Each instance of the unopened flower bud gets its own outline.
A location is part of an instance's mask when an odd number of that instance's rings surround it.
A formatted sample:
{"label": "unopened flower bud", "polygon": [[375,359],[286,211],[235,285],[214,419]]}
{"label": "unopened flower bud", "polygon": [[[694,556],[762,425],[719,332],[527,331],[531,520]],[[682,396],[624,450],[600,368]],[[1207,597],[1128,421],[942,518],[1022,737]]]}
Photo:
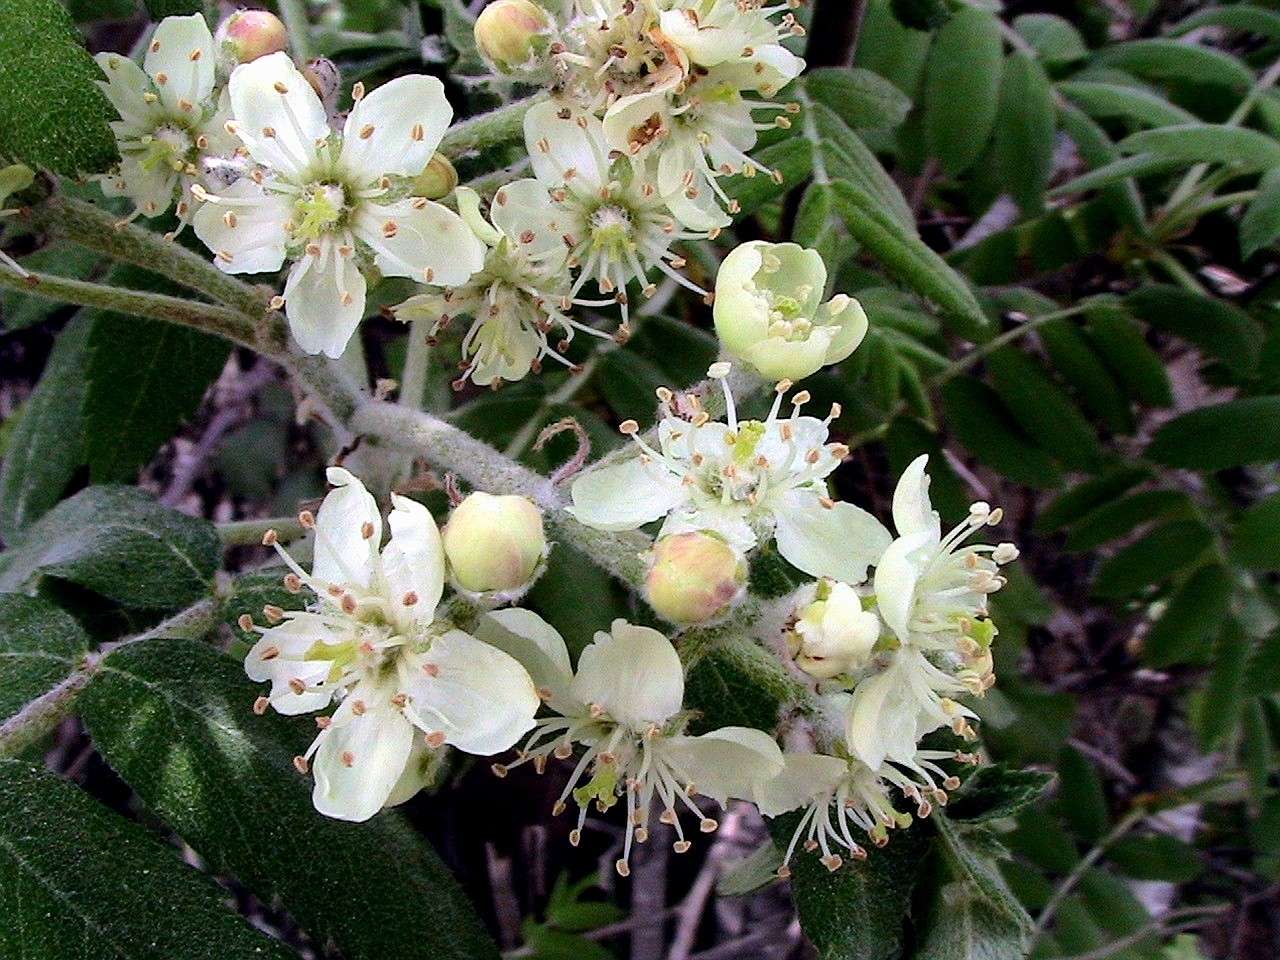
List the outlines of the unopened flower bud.
{"label": "unopened flower bud", "polygon": [[341,74],[337,65],[329,58],[320,57],[309,60],[301,72],[328,110],[333,110],[341,84]]}
{"label": "unopened flower bud", "polygon": [[776,380],[799,380],[849,356],[864,338],[869,324],[859,302],[841,293],[824,304],[822,300],[828,274],[819,253],[791,243],[775,244],[754,240],[736,247],[723,261],[717,277],[713,315],[716,331],[725,349],[764,376]]}
{"label": "unopened flower bud", "polygon": [[801,610],[795,628],[794,656],[797,667],[815,678],[826,679],[858,670],[868,662],[880,634],[880,619],[875,613],[864,610],[861,596],[851,586],[833,581],[822,581],[818,586],[815,599]]}
{"label": "unopened flower bud", "polygon": [[700,532],[689,532],[662,537],[654,546],[651,557],[652,562],[646,581],[646,595],[649,603],[659,615],[675,623],[703,623],[716,617],[741,595],[747,575],[747,565],[739,553],[718,537]]}
{"label": "unopened flower bud", "polygon": [[455,507],[442,533],[445,554],[455,583],[466,592],[481,593],[516,591],[528,585],[538,571],[547,550],[541,511],[529,500],[518,496],[493,496],[483,492],[474,492]]}
{"label": "unopened flower bud", "polygon": [[497,0],[484,8],[474,25],[475,40],[482,55],[499,71],[505,72],[528,62],[535,54],[537,40],[548,30],[549,22],[546,12],[531,0]]}
{"label": "unopened flower bud", "polygon": [[264,10],[247,9],[234,12],[220,23],[215,34],[216,47],[230,64],[243,64],[286,49],[288,38],[286,26],[276,15]]}
{"label": "unopened flower bud", "polygon": [[412,184],[412,194],[431,200],[436,200],[444,197],[455,189],[459,180],[457,173],[451,162],[440,153],[435,153],[422,172],[415,177]]}

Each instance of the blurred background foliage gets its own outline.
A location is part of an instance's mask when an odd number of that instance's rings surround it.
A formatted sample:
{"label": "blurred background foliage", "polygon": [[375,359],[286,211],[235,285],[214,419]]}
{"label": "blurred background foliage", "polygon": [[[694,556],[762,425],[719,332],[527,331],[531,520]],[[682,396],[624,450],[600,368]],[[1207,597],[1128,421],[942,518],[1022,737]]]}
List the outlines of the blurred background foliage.
{"label": "blurred background foliage", "polygon": [[[1002,505],[1023,557],[996,602],[998,686],[980,703],[982,743],[992,762],[1054,774],[1042,800],[1011,815],[988,795],[969,815],[995,829],[1009,856],[958,842],[967,814],[938,819],[930,852],[905,833],[853,883],[884,880],[885,935],[856,938],[824,926],[840,901],[796,893],[805,927],[825,957],[1006,957],[1010,940],[991,933],[1029,913],[1032,957],[1184,960],[1274,957],[1280,938],[1280,476],[1280,3],[826,0],[796,12],[813,26],[808,75],[782,93],[802,105],[794,128],[764,135],[758,157],[787,176],[734,182],[744,215],[718,247],[688,249],[691,273],[706,284],[733,240],[791,238],[822,251],[835,288],[863,301],[872,329],[855,355],[807,382],[817,408],[838,401],[851,458],[834,479],[842,496],[886,515],[894,476],[921,452],[930,452],[936,505],[953,520],[977,497]],[[235,520],[289,514],[323,492],[321,468],[338,446],[271,364],[202,333],[8,292],[0,294],[0,538],[0,586],[6,607],[0,717],[10,718],[95,643],[148,628],[219,587],[218,609],[184,635],[198,636],[277,595],[247,571],[266,557],[239,540]],[[0,821],[10,854],[92,865],[94,851],[137,858],[135,894],[209,905],[193,875],[170,878],[151,836],[181,836],[191,861],[225,882],[268,939],[236,926],[212,953],[158,944],[145,956],[276,956],[280,937],[309,957],[331,940],[343,956],[427,956],[404,908],[376,905],[376,935],[329,910],[324,889],[303,890],[263,847],[343,862],[374,901],[415,890],[414,909],[445,902],[438,922],[477,938],[428,879],[443,869],[417,835],[381,819],[354,838],[316,821],[299,836],[280,829],[302,796],[284,780],[302,728],[281,719],[243,731],[252,691],[233,669],[194,670],[208,645],[129,654],[91,686],[81,721],[10,754],[47,761],[135,822],[120,820],[61,783],[0,762]],[[503,947],[548,960],[616,956],[803,957],[781,890],[733,902],[761,885],[752,858],[720,876],[721,896],[680,946],[664,939],[661,916],[697,892],[699,864],[674,866],[648,902],[602,900],[588,853],[566,858],[560,829],[538,816],[547,804],[496,799],[486,771],[457,769],[454,790],[410,804],[409,819],[442,850]],[[618,421],[653,422],[655,387],[693,385],[717,353],[706,306],[665,289],[641,311],[627,345],[573,343],[577,374],[558,368],[497,391],[452,391],[457,338],[432,350],[425,406],[537,470],[550,471],[574,453],[571,433],[535,445],[543,426],[574,417],[599,455],[619,445]],[[485,81],[461,0],[283,3],[288,23],[312,22],[299,53],[333,58],[348,86],[425,68],[446,77],[460,117],[528,92]],[[638,601],[582,557],[560,546],[531,601],[578,649],[617,616],[646,619]],[[175,290],[74,244],[11,224],[7,247],[28,269],[146,289]],[[38,7],[0,0],[0,150],[19,155],[27,116],[16,50],[29,45]],[[199,3],[67,0],[89,49],[128,50],[147,21]],[[84,832],[23,845],[18,797],[76,807]],[[373,377],[400,381],[406,356],[403,327],[375,315],[362,333]],[[753,691],[735,688],[732,664],[709,665],[689,683],[705,711],[750,710]],[[212,773],[178,790],[153,778],[163,748],[199,766],[227,762],[231,792]],[[520,144],[455,159],[463,179],[521,162]],[[402,484],[443,510],[439,478],[417,463]],[[369,310],[402,300],[408,289],[394,280],[375,290]],[[130,576],[94,558],[104,541],[125,552]],[[0,922],[0,957],[31,955]],[[161,680],[201,675],[166,705]],[[190,561],[189,583],[170,566],[175,543]],[[884,878],[900,874],[931,878],[900,891]],[[195,810],[224,809],[227,821],[210,823]],[[64,181],[67,194],[89,197],[97,190]],[[529,795],[554,788],[514,777]],[[105,484],[139,484],[152,499]]]}

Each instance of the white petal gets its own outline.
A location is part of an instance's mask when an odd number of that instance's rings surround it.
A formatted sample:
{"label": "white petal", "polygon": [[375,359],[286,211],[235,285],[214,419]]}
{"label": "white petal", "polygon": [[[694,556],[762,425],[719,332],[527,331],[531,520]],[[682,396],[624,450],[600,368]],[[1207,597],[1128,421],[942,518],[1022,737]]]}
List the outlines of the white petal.
{"label": "white petal", "polygon": [[290,271],[283,293],[286,300],[286,316],[295,339],[306,353],[322,353],[335,360],[341,356],[363,317],[365,304],[366,284],[351,253],[340,253],[338,242],[327,237],[322,240],[320,255],[308,254],[296,262]]}
{"label": "white petal", "polygon": [[897,659],[894,664],[881,673],[862,680],[854,690],[847,717],[846,738],[849,749],[872,770],[878,769],[886,760],[909,760],[915,755],[918,706]]}
{"label": "white petal", "polygon": [[617,465],[591,470],[574,481],[571,491],[573,506],[566,510],[580,522],[597,529],[611,531],[630,530],[662,517],[687,500],[687,490],[663,469],[653,464],[646,464],[638,457]]}
{"label": "white petal", "polygon": [[[444,557],[440,533],[430,512],[424,505],[392,492],[391,497],[393,508],[388,518],[391,537],[382,554],[382,566],[391,599],[410,619],[432,621],[443,592],[444,576]],[[411,593],[416,595],[416,602],[408,607],[402,607],[402,600]]]}
{"label": "white petal", "polygon": [[923,572],[923,562],[927,557],[929,547],[935,543],[931,533],[925,530],[908,537],[898,538],[886,549],[876,566],[874,585],[878,608],[883,619],[899,638],[904,640],[908,638],[910,617],[914,607],[916,587]]}
{"label": "white petal", "polygon": [[121,116],[122,121],[139,133],[150,133],[159,122],[163,112],[158,105],[147,104],[143,98],[144,94],[152,92],[152,81],[134,61],[118,53],[98,53],[94,59],[107,77],[106,83],[99,81],[98,85]]}
{"label": "white petal", "polygon": [[379,703],[367,697],[367,711],[359,716],[349,715],[349,704],[362,696],[362,685],[356,686],[335,715],[333,724],[323,732],[313,763],[314,778],[313,803],[318,811],[327,816],[357,822],[367,820],[382,809],[403,773],[410,756],[415,729],[396,708],[385,702]]}
{"label": "white petal", "polygon": [[[285,715],[298,715],[322,709],[331,701],[334,691],[332,687],[320,689],[305,689],[297,694],[290,682],[300,681],[307,688],[324,685],[332,663],[324,660],[306,660],[306,653],[318,642],[335,642],[342,638],[312,620],[287,620],[262,635],[245,658],[245,672],[253,681],[271,681],[271,701],[274,710]],[[263,655],[273,648],[280,652],[267,659]]]}
{"label": "white petal", "polygon": [[929,531],[934,542],[939,542],[941,538],[941,528],[939,515],[932,507],[928,492],[931,480],[926,472],[928,454],[922,454],[907,467],[896,486],[892,503],[892,511],[895,527],[899,537],[906,537],[920,532]]}
{"label": "white petal", "polygon": [[535,613],[518,607],[490,612],[480,618],[475,630],[476,638],[510,655],[524,667],[538,691],[552,709],[561,714],[574,713],[581,705],[574,701],[571,691],[573,671],[566,645],[558,631]]}
{"label": "white petal", "polygon": [[215,253],[215,264],[225,272],[238,274],[275,272],[281,268],[285,259],[288,236],[284,228],[293,213],[293,206],[289,197],[267,192],[249,178],[241,178],[225,189],[219,196],[227,198],[228,203],[220,203],[217,198],[201,205],[192,218],[192,225],[199,239]]}
{"label": "white petal", "polygon": [[670,513],[659,531],[658,538],[684,533],[698,532],[715,534],[740,553],[745,554],[754,549],[758,542],[758,537],[752,525],[744,515],[739,505],[711,508],[691,503],[677,508]]}
{"label": "white petal", "polygon": [[465,752],[480,755],[493,755],[511,747],[522,735],[532,729],[540,702],[532,680],[522,666],[511,656],[457,629],[432,640],[430,649],[420,659],[433,670],[418,669],[401,677],[404,690],[411,698],[407,710],[414,723],[428,733],[443,733],[445,741]]}
{"label": "white petal", "polygon": [[374,559],[381,540],[382,522],[376,502],[360,480],[342,467],[330,467],[325,474],[333,489],[326,495],[316,516],[313,576],[321,582],[366,589],[371,585],[375,564]]}
{"label": "white petal", "polygon": [[202,14],[193,14],[189,16],[172,16],[164,18],[156,29],[145,54],[144,69],[155,82],[156,89],[167,111],[176,117],[190,113],[209,96],[213,89],[216,61],[213,38]]}
{"label": "white petal", "polygon": [[353,107],[344,125],[343,140],[338,166],[345,176],[358,183],[371,183],[384,174],[413,177],[421,173],[430,161],[453,116],[453,111],[445,97],[442,83],[436,78],[423,75],[410,75],[391,80],[367,95]]}
{"label": "white petal", "polygon": [[494,226],[519,246],[526,254],[553,269],[555,264],[567,258],[568,251],[563,241],[562,232],[551,229],[550,225],[555,219],[557,211],[544,184],[537,179],[525,178],[501,187],[495,195],[490,214]]}
{"label": "white petal", "polygon": [[611,634],[597,633],[594,641],[582,652],[572,687],[573,695],[579,703],[599,705],[618,722],[641,732],[651,724],[663,725],[682,708],[684,684],[683,671],[678,655],[666,636],[650,628],[633,625],[620,619],[613,622]]}
{"label": "white petal", "polygon": [[238,66],[232,74],[229,85],[233,113],[242,138],[254,160],[285,174],[289,179],[304,180],[316,162],[317,142],[325,139],[330,133],[324,108],[317,94],[286,53],[278,52]]}
{"label": "white petal", "polygon": [[162,165],[146,168],[139,161],[137,156],[126,153],[122,158],[118,171],[105,176],[100,182],[105,196],[123,196],[129,198],[145,216],[154,217],[164,213],[171,207],[179,181],[177,173]]}
{"label": "white petal", "polygon": [[403,773],[390,792],[383,807],[397,806],[407,801],[434,782],[441,769],[442,754],[427,745],[423,736],[419,733],[412,737],[412,746]]}
{"label": "white petal", "polygon": [[666,739],[661,748],[664,756],[696,785],[699,794],[709,796],[723,804],[730,799],[752,799],[763,784],[772,780],[784,771],[783,754],[771,736],[760,730],[744,727],[725,727],[700,736],[677,736]]}
{"label": "white petal", "polygon": [[363,203],[357,209],[353,224],[354,233],[374,250],[376,266],[386,275],[408,277],[418,281],[447,286],[460,285],[483,267],[487,250],[483,243],[457,214],[440,204],[420,198],[408,198],[388,204]]}
{"label": "white petal", "polygon": [[735,247],[725,258],[717,271],[713,317],[717,335],[727,349],[738,356],[743,356],[755,345],[766,339],[768,334],[769,312],[766,298],[754,289],[754,278],[761,268],[764,250],[769,246],[763,241],[750,241]]}
{"label": "white petal", "polygon": [[526,115],[524,123],[526,145],[537,179],[552,187],[565,183],[567,170],[575,171],[572,179],[577,186],[593,192],[606,182],[610,165],[601,122],[593,116],[577,115],[565,120],[557,115],[562,107],[549,100],[534,105]]}
{"label": "white petal", "polygon": [[891,542],[890,534],[870,513],[850,503],[838,502],[829,508],[820,505],[816,492],[790,491],[773,508],[777,524],[775,534],[778,550],[785,559],[802,571],[816,577],[828,577],[855,585],[866,580],[868,567],[879,559]]}
{"label": "white petal", "polygon": [[821,754],[785,754],[785,769],[778,777],[757,786],[753,799],[762,815],[772,817],[790,811],[834,790],[848,769],[847,761]]}

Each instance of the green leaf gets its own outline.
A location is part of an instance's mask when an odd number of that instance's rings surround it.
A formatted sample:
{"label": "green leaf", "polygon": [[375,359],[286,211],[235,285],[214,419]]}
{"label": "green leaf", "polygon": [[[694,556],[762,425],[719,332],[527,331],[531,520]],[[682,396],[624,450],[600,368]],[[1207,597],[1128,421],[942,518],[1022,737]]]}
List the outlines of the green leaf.
{"label": "green leaf", "polygon": [[1203,26],[1219,26],[1246,33],[1252,33],[1274,40],[1280,40],[1280,13],[1257,6],[1239,4],[1201,10],[1180,21],[1168,31],[1171,36],[1182,36]]}
{"label": "green leaf", "polygon": [[21,409],[21,415],[0,470],[0,535],[10,542],[24,529],[56,505],[74,474],[83,461],[81,413],[85,390],[84,383],[87,364],[87,344],[92,326],[90,316],[80,314],[62,331],[36,388]]}
{"label": "green leaf", "polygon": [[892,83],[867,69],[826,67],[810,71],[805,78],[805,87],[812,99],[826,106],[833,111],[851,128],[873,130],[897,127],[906,117],[911,108],[911,100]]}
{"label": "green leaf", "polygon": [[1230,401],[1192,410],[1167,422],[1158,429],[1146,451],[1148,457],[1169,466],[1206,471],[1218,471],[1250,463],[1280,460],[1280,396],[1263,396]]}
{"label": "green leaf", "polygon": [[[1102,167],[1119,159],[1119,153],[1103,128],[1080,110],[1068,104],[1059,104],[1058,121],[1063,130],[1075,143],[1084,162],[1092,168]],[[1148,232],[1142,198],[1133,180],[1125,179],[1103,188],[1098,199],[1099,209],[1111,212],[1121,224],[1141,236]]]}
{"label": "green leaf", "polygon": [[961,173],[972,165],[982,153],[990,137],[995,119],[1001,79],[1002,45],[998,22],[991,12],[972,7],[963,7],[938,32],[926,67],[924,129],[929,152],[939,160],[944,171],[952,175]]}
{"label": "green leaf", "polygon": [[1197,122],[1195,115],[1173,104],[1163,97],[1145,88],[1097,81],[1075,80],[1059,82],[1056,89],[1092,117],[1106,119],[1123,119],[1133,121],[1147,127],[1167,127],[1179,124],[1193,124]]}
{"label": "green leaf", "polygon": [[1014,816],[1027,806],[1036,802],[1054,779],[1052,774],[1034,770],[1012,768],[1004,764],[992,764],[979,767],[966,779],[960,789],[951,793],[946,810],[947,819],[954,822],[979,823]]}
{"label": "green leaf", "polygon": [[1002,76],[994,143],[994,155],[1002,183],[1024,212],[1036,212],[1042,205],[1044,192],[1053,171],[1053,155],[1055,147],[1056,113],[1051,85],[1042,65],[1026,53],[1015,51],[1006,59]]}
{"label": "green leaf", "polygon": [[698,734],[726,726],[745,726],[772,731],[777,726],[779,713],[783,705],[794,700],[799,689],[773,658],[750,640],[738,639],[721,644],[697,659],[689,672],[686,684],[686,703],[702,714],[692,721],[690,731]]}
{"label": "green leaf", "polygon": [[666,374],[652,362],[634,350],[623,347],[607,354],[599,365],[595,380],[601,392],[611,408],[622,419],[631,418],[636,420],[643,429],[653,425],[657,415],[656,388],[668,386]]}
{"label": "green leaf", "polygon": [[1047,533],[1052,533],[1073,525],[1088,513],[1126,492],[1137,484],[1149,478],[1149,472],[1140,468],[1124,466],[1094,477],[1065,492],[1045,507],[1036,523],[1036,530]]}
{"label": "green leaf", "polygon": [[1011,415],[996,392],[978,380],[965,376],[956,376],[942,387],[942,401],[952,428],[958,440],[978,458],[1011,480],[1038,488],[1058,487],[1062,480],[1062,474],[1049,453],[1030,439]]}
{"label": "green leaf", "polygon": [[117,816],[78,788],[37,767],[14,761],[0,761],[0,876],[4,877],[0,926],[0,956],[39,960],[226,960],[230,957],[260,960],[296,960],[297,955],[251,926],[246,920],[226,908],[227,893],[214,882],[181,862],[177,851],[162,844],[141,826]]}
{"label": "green leaf", "polygon": [[1001,400],[1014,419],[1030,438],[1053,454],[1058,461],[1069,467],[1084,468],[1095,462],[1102,452],[1092,426],[1060,388],[1044,371],[1042,367],[1014,347],[1004,347],[989,354],[985,361]]}
{"label": "green leaf", "polygon": [[1154,667],[1166,667],[1182,663],[1205,664],[1211,656],[1213,642],[1217,637],[1228,612],[1233,583],[1229,571],[1220,565],[1210,564],[1193,573],[1173,593],[1159,618],[1152,626],[1142,643],[1142,657],[1144,662]]}
{"label": "green leaf", "polygon": [[1262,249],[1273,244],[1280,236],[1280,169],[1275,169],[1267,172],[1260,181],[1257,195],[1249,204],[1240,222],[1240,242],[1241,256],[1247,258]]}
{"label": "green leaf", "polygon": [[889,5],[895,18],[903,25],[917,31],[925,31],[932,30],[946,23],[952,14],[944,0],[890,0]]}
{"label": "green leaf", "polygon": [[1024,956],[1031,928],[1031,920],[1002,877],[997,860],[1008,855],[987,829],[961,828],[939,812],[934,820],[939,836],[938,846],[949,878],[938,887],[925,913],[920,945],[913,956],[918,960],[1004,960]]}
{"label": "green leaf", "polygon": [[1203,871],[1204,865],[1194,847],[1168,834],[1153,834],[1145,836],[1132,835],[1119,838],[1107,848],[1107,857],[1124,874],[1134,879],[1183,883],[1191,881]]}
{"label": "green leaf", "polygon": [[1280,633],[1272,633],[1260,642],[1250,658],[1243,683],[1243,689],[1246,694],[1255,695],[1280,693]]}
{"label": "green leaf", "polygon": [[1113,432],[1124,434],[1131,433],[1135,427],[1130,401],[1078,326],[1070,320],[1065,319],[1042,324],[1037,332],[1049,358],[1065,379],[1079,394],[1083,403],[1102,424]]}
{"label": "green leaf", "polygon": [[1190,502],[1184,493],[1175,490],[1158,489],[1140,491],[1131,495],[1116,498],[1100,505],[1076,522],[1065,543],[1067,549],[1077,553],[1092,551],[1103,544],[1126,536],[1139,526],[1158,518],[1182,518],[1192,514]]}
{"label": "green leaf", "polygon": [[[923,30],[932,28],[909,29],[895,16],[889,0],[868,0],[855,56],[857,65],[889,80],[909,97],[914,98],[919,87],[932,37]],[[948,15],[942,0],[925,0],[935,7],[943,9],[943,21]]]}
{"label": "green leaf", "polygon": [[309,781],[297,774],[291,762],[316,732],[311,722],[270,714],[257,718],[249,708],[259,689],[244,676],[242,665],[206,645],[187,641],[157,640],[125,646],[108,655],[82,696],[84,718],[94,741],[114,770],[216,870],[230,872],[266,902],[277,898],[302,927],[322,942],[332,940],[347,960],[497,958],[497,952],[452,876],[426,844],[393,813],[385,812],[370,822],[355,824],[326,819],[312,808]]}
{"label": "green leaf", "polygon": [[1194,704],[1191,719],[1204,752],[1210,752],[1235,729],[1239,721],[1244,701],[1242,694],[1247,680],[1246,669],[1250,664],[1250,640],[1235,619],[1228,619],[1215,647],[1212,659],[1213,669]]}
{"label": "green leaf", "polygon": [[1088,51],[1077,29],[1068,21],[1056,15],[1043,13],[1032,13],[1014,17],[1012,24],[1015,30],[1035,51],[1036,56],[1044,63],[1052,65],[1071,63],[1087,56]]}
{"label": "green leaf", "polygon": [[[923,829],[917,828],[894,831],[886,847],[867,846],[867,860],[848,860],[834,873],[821,864],[817,855],[798,848],[791,862],[791,889],[802,928],[824,960],[896,960],[901,954],[906,917],[919,866],[931,844]],[[771,821],[770,827],[775,843],[785,848],[799,817],[792,815]]]}
{"label": "green leaf", "polygon": [[1100,840],[1110,827],[1110,816],[1101,782],[1092,766],[1080,752],[1067,745],[1060,753],[1057,767],[1060,778],[1059,791],[1056,806],[1071,829],[1082,839],[1091,844]]}
{"label": "green leaf", "polygon": [[917,236],[892,218],[871,197],[851,183],[837,182],[833,186],[837,210],[844,219],[848,230],[881,264],[888,273],[919,294],[934,302],[952,322],[970,333],[989,323],[972,292],[962,278]]}
{"label": "green leaf", "polygon": [[119,159],[115,141],[107,122],[115,114],[95,81],[102,79],[101,72],[86,51],[71,18],[57,0],[0,0],[0,156],[70,176],[103,172]]}
{"label": "green leaf", "polygon": [[75,619],[58,607],[44,600],[15,594],[0,594],[0,723],[14,716],[29,702],[49,690],[78,668],[90,644],[88,637]]}
{"label": "green leaf", "polygon": [[11,549],[0,555],[0,592],[31,588],[42,575],[71,581],[132,609],[177,609],[207,596],[221,557],[221,547],[213,525],[159,505],[151,496],[136,488],[99,486],[86,489],[58,505],[11,544]]}
{"label": "green leaf", "polygon": [[1195,43],[1163,39],[1145,39],[1118,44],[1099,52],[1094,59],[1095,66],[1116,68],[1158,82],[1179,82],[1191,85],[1216,85],[1242,92],[1248,89],[1254,81],[1253,73],[1237,59],[1229,55]]}
{"label": "green leaf", "polygon": [[792,136],[787,139],[754,152],[753,159],[760,168],[774,171],[781,176],[783,183],[778,185],[770,176],[760,173],[752,177],[739,176],[720,181],[727,195],[738,202],[741,216],[750,214],[808,178],[813,170],[813,154],[808,138]]}
{"label": "green leaf", "polygon": [[1213,543],[1212,531],[1198,521],[1171,521],[1156,527],[1135,542],[1123,548],[1099,567],[1095,578],[1094,591],[1098,596],[1115,599],[1129,596],[1170,577],[1197,560]]}
{"label": "green leaf", "polygon": [[1116,380],[1132,397],[1140,402],[1157,407],[1169,407],[1173,405],[1172,389],[1166,368],[1161,358],[1147,343],[1139,325],[1117,307],[1100,307],[1087,310],[1088,323],[1086,332],[1090,341],[1106,363]]}
{"label": "green leaf", "polygon": [[161,321],[104,312],[96,317],[89,340],[88,385],[84,411],[86,452],[94,482],[128,481],[151,460],[159,446],[171,438],[177,426],[195,412],[203,396],[224,367],[231,348],[228,342],[212,335]]}
{"label": "green leaf", "polygon": [[1262,331],[1249,315],[1239,308],[1220,300],[1177,287],[1155,285],[1142,288],[1125,297],[1124,305],[1134,316],[1155,328],[1172,333],[1198,346],[1207,355],[1219,358],[1237,374],[1246,375],[1256,368],[1263,340]]}
{"label": "green leaf", "polygon": [[1191,123],[1136,132],[1118,143],[1118,148],[1126,154],[1147,154],[1179,161],[1188,165],[1201,162],[1229,164],[1241,172],[1268,170],[1280,165],[1280,142],[1258,131],[1234,126]]}
{"label": "green leaf", "polygon": [[1256,569],[1280,570],[1280,494],[1274,494],[1242,512],[1234,526],[1234,540],[1231,553],[1234,560],[1244,566]]}
{"label": "green leaf", "polygon": [[1049,191],[1049,196],[1057,198],[1113,185],[1132,178],[1175,171],[1185,164],[1173,158],[1148,154],[1140,154],[1105,164]]}
{"label": "green leaf", "polygon": [[916,233],[915,222],[909,206],[896,184],[861,138],[843,122],[837,114],[822,104],[814,104],[810,109],[819,145],[830,179],[848,181],[857,189],[875,201],[882,213],[897,222],[904,231],[912,235]]}

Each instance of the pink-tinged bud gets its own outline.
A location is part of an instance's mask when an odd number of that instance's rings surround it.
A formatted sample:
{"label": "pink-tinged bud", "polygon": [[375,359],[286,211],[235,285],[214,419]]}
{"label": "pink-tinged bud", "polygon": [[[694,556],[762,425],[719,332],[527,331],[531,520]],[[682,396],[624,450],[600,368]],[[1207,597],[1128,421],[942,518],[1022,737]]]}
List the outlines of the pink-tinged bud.
{"label": "pink-tinged bud", "polygon": [[649,603],[660,616],[675,623],[704,623],[718,616],[740,597],[747,577],[747,565],[739,553],[718,537],[700,532],[690,532],[663,537],[655,545],[651,554],[651,564],[646,580],[646,595]]}
{"label": "pink-tinged bud", "polygon": [[487,593],[517,591],[529,585],[539,570],[546,552],[542,513],[532,502],[520,496],[495,496],[475,491],[455,507],[442,533],[445,554],[455,584],[463,590],[473,593]]}
{"label": "pink-tinged bud", "polygon": [[482,55],[499,71],[511,70],[528,62],[535,54],[538,40],[548,30],[549,22],[546,12],[531,0],[497,0],[484,8],[474,26],[475,41]]}
{"label": "pink-tinged bud", "polygon": [[284,23],[276,16],[268,11],[249,9],[235,12],[220,23],[215,34],[216,47],[232,62],[242,64],[286,49],[288,36]]}
{"label": "pink-tinged bud", "polygon": [[432,200],[437,200],[446,196],[453,191],[459,181],[458,174],[450,161],[440,153],[435,153],[422,172],[414,178],[411,190],[413,195]]}

